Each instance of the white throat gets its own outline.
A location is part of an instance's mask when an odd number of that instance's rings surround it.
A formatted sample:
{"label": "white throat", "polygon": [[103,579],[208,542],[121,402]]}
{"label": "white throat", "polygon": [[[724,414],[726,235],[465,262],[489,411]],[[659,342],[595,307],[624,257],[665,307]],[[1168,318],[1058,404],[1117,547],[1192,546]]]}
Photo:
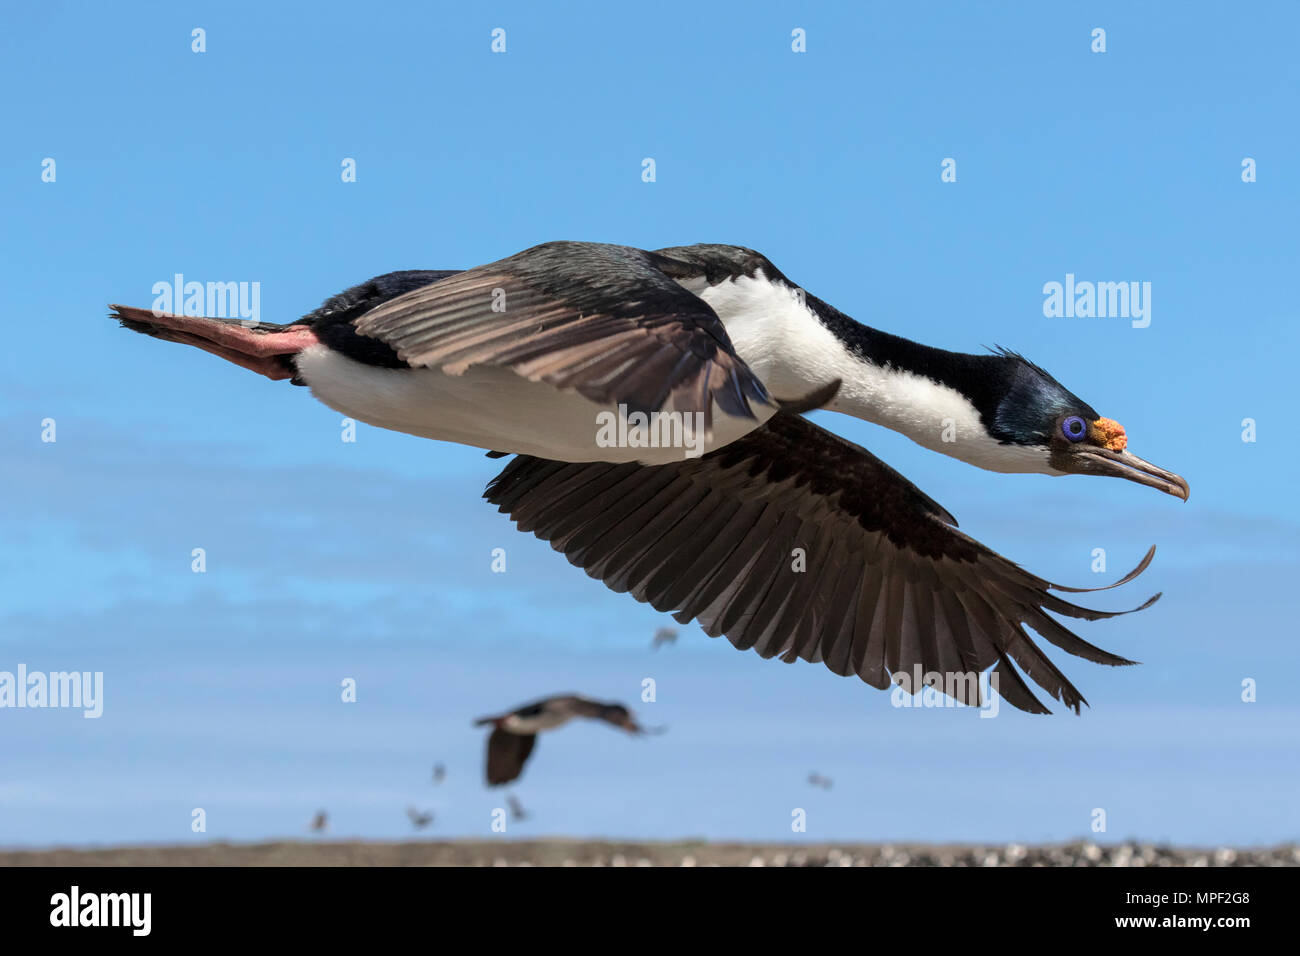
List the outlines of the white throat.
{"label": "white throat", "polygon": [[787,399],[801,396],[837,378],[843,383],[830,408],[900,432],[920,445],[992,471],[1052,473],[1045,450],[1001,444],[987,432],[974,405],[958,390],[912,372],[875,364],[854,353],[822,323],[804,301],[801,290],[767,278],[760,269],[753,277],[741,276],[710,286],[702,279],[681,282],[716,310],[740,356],[757,373],[774,396]]}

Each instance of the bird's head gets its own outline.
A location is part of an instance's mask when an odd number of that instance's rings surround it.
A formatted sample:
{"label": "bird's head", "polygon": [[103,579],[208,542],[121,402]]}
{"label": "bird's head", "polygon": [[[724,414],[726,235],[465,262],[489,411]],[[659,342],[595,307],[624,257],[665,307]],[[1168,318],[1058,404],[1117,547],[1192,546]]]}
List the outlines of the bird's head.
{"label": "bird's head", "polygon": [[1126,431],[1116,420],[1102,417],[1089,418],[1076,414],[1058,415],[1055,432],[1049,443],[1049,464],[1055,471],[1065,474],[1090,474],[1124,478],[1186,500],[1189,496],[1189,485],[1181,476],[1153,465],[1128,451]]}
{"label": "bird's head", "polygon": [[603,707],[600,718],[633,734],[641,733],[641,729],[627,708],[619,704],[608,704]]}
{"label": "bird's head", "polygon": [[1130,453],[1125,428],[1113,419],[1103,417],[1042,369],[1013,353],[1003,352],[999,356],[1010,363],[1005,389],[984,421],[991,437],[1010,454],[1039,459],[1048,474],[1083,474],[1122,477],[1187,501],[1190,486],[1181,476],[1156,466]]}

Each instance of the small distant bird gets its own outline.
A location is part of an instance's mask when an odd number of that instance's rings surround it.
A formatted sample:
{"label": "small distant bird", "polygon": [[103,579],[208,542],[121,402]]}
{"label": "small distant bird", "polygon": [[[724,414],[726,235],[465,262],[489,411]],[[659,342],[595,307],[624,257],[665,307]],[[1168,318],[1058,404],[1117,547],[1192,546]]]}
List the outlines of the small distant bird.
{"label": "small distant bird", "polygon": [[434,784],[441,784],[445,778],[446,774],[446,769],[444,765],[440,763],[434,766],[432,778]]}
{"label": "small distant bird", "polygon": [[502,715],[481,718],[475,721],[475,726],[492,725],[494,729],[488,738],[486,776],[488,786],[497,786],[517,779],[535,746],[537,733],[561,727],[577,716],[602,720],[635,735],[645,732],[636,722],[627,708],[618,703],[604,703],[573,695],[559,695],[537,701]]}
{"label": "small distant bird", "polygon": [[413,807],[408,807],[406,811],[407,815],[415,829],[419,830],[428,826],[434,819],[434,814],[431,812],[422,812],[418,811]]}
{"label": "small distant bird", "polygon": [[832,788],[833,782],[828,778],[813,771],[808,778],[808,783],[813,786],[817,786],[828,790]]}
{"label": "small distant bird", "polygon": [[512,818],[519,821],[527,819],[529,815],[519,801],[514,795],[507,796],[507,802]]}
{"label": "small distant bird", "polygon": [[678,630],[674,628],[662,627],[657,630],[654,636],[652,649],[657,650],[662,645],[675,643],[678,634]]}
{"label": "small distant bird", "polygon": [[328,827],[328,815],[326,811],[320,810],[315,815],[309,825],[309,829],[314,832],[322,832]]}

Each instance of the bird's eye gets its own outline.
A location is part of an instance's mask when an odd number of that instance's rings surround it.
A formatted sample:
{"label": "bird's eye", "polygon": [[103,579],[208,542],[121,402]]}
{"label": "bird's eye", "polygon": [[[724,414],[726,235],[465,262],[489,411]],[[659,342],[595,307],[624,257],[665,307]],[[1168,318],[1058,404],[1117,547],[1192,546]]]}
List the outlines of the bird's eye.
{"label": "bird's eye", "polygon": [[1062,431],[1065,438],[1072,442],[1077,442],[1083,439],[1087,433],[1087,426],[1084,420],[1078,416],[1068,416],[1062,423]]}

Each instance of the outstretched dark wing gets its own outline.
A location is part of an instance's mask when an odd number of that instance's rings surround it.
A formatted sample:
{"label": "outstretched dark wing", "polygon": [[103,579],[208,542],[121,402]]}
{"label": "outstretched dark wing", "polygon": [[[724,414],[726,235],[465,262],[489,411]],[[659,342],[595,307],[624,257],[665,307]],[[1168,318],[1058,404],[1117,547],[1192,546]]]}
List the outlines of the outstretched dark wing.
{"label": "outstretched dark wing", "polygon": [[[795,415],[778,413],[761,428],[701,458],[665,465],[554,462],[519,455],[490,484],[484,495],[524,531],[532,531],[593,577],[685,622],[697,618],[706,632],[764,656],[821,661],[838,675],[855,674],[874,687],[887,688],[893,675],[940,679],[938,689],[965,703],[979,702],[978,674],[992,664],[996,689],[1014,706],[1035,713],[1048,713],[1009,662],[1013,661],[1044,690],[1078,712],[1083,697],[1025,632],[1024,624],[1071,654],[1111,665],[1132,663],[1078,638],[1045,612],[1092,620],[1123,614],[1081,608],[1048,592],[1057,585],[1035,576],[957,530],[950,515],[904,477],[861,448]],[[1149,564],[1154,548],[1135,570],[1116,584],[1128,582]]]}
{"label": "outstretched dark wing", "polygon": [[457,376],[473,365],[508,367],[528,379],[571,389],[599,403],[625,403],[631,410],[661,410],[670,399],[677,412],[703,412],[710,423],[713,403],[730,416],[755,417],[749,403],[774,405],[761,382],[736,354],[719,317],[707,303],[675,282],[669,274],[694,275],[699,268],[649,251],[598,243],[551,242],[426,285],[377,306],[355,321],[356,333],[382,340],[410,365],[434,367]]}
{"label": "outstretched dark wing", "polygon": [[519,777],[526,761],[533,750],[536,742],[536,736],[511,733],[497,727],[489,737],[487,748],[487,766],[486,771],[487,783],[491,786],[505,784]]}

